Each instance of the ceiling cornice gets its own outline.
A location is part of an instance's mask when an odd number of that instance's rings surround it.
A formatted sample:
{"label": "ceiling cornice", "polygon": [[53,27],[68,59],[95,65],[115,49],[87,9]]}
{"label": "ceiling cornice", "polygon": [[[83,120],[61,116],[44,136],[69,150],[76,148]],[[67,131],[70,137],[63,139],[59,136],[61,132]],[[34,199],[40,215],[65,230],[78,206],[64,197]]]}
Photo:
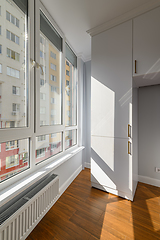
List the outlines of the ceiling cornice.
{"label": "ceiling cornice", "polygon": [[87,33],[91,35],[92,37],[111,28],[122,23],[134,18],[140,15],[157,7],[160,6],[160,0],[152,0],[152,2],[150,2],[134,9],[124,14],[109,21],[96,27],[92,28],[88,30],[87,29]]}
{"label": "ceiling cornice", "polygon": [[82,58],[80,59],[84,62],[87,62],[91,60],[91,56],[85,57],[83,53],[79,53],[78,55],[77,53],[77,58]]}

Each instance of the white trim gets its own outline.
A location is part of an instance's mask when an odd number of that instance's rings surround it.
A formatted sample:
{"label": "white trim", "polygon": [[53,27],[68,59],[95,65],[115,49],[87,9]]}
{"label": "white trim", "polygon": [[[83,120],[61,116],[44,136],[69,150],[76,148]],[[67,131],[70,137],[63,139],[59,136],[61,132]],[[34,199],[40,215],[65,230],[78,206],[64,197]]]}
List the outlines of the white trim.
{"label": "white trim", "polygon": [[60,187],[59,192],[59,198],[69,186],[74,180],[82,170],[82,165],[69,177],[71,178],[68,178],[66,182]]}
{"label": "white trim", "polygon": [[91,183],[92,187],[94,187],[100,189],[100,190],[108,192],[121,197],[129,200],[133,201],[133,195],[129,193],[125,193],[116,189],[111,188],[106,186],[103,186],[99,184],[92,182]]}
{"label": "white trim", "polygon": [[85,168],[87,168],[91,169],[91,163],[85,162]]}
{"label": "white trim", "polygon": [[87,29],[87,33],[91,35],[93,38],[93,36],[105,31],[113,27],[122,23],[138,16],[159,6],[160,6],[160,0],[153,0],[148,3],[141,5],[141,6],[134,9],[123,14],[122,15],[111,20],[96,27],[92,28],[88,30]]}
{"label": "white trim", "polygon": [[160,180],[158,179],[148,177],[139,175],[138,177],[139,181],[140,182],[152,185],[158,187],[160,187]]}
{"label": "white trim", "polygon": [[86,57],[85,57],[83,53],[78,53],[77,56],[77,58],[81,58],[82,61],[85,62],[91,61],[91,55],[90,55]]}

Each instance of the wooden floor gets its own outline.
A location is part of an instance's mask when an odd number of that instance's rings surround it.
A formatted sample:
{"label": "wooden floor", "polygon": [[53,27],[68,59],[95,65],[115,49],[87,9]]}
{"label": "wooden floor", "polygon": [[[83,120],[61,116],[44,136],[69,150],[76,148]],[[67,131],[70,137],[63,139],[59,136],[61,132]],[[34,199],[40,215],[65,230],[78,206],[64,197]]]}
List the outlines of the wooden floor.
{"label": "wooden floor", "polygon": [[145,184],[139,183],[135,196],[134,203],[115,196],[93,188],[91,188],[90,179],[90,170],[84,169],[65,192],[28,237],[27,240],[66,240],[64,239],[73,240],[77,239],[84,240],[94,240],[98,239],[113,240],[123,239],[127,240],[131,239],[142,240],[153,240],[160,239],[160,188]]}

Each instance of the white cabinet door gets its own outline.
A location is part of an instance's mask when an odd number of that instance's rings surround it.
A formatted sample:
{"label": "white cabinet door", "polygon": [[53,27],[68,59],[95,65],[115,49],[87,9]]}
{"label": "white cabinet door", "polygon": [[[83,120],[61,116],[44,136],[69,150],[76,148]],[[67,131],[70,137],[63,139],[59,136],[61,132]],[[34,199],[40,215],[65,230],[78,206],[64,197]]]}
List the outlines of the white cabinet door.
{"label": "white cabinet door", "polygon": [[107,191],[128,198],[132,200],[132,155],[128,154],[128,139],[113,138],[103,137],[92,136],[91,139],[91,182],[95,184],[94,186],[101,189],[105,189],[107,186]]}
{"label": "white cabinet door", "polygon": [[[146,79],[155,78],[156,74],[155,73],[160,71],[160,7],[159,7],[155,9],[135,18],[133,21],[133,74],[134,76],[139,75],[145,75]],[[135,59],[137,61],[136,68],[136,72],[138,73],[135,73]]]}
{"label": "white cabinet door", "polygon": [[128,126],[130,119],[130,114],[132,98],[132,23],[133,22],[129,21],[124,23],[98,35],[92,38],[92,62],[91,71],[92,75],[91,84],[91,135],[98,136],[116,137],[127,138],[128,134]]}

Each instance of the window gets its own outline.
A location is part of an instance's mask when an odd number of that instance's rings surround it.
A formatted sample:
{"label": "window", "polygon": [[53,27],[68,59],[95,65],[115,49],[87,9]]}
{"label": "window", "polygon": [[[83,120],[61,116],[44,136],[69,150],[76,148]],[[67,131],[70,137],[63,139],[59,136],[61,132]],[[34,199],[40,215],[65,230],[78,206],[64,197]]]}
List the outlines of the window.
{"label": "window", "polygon": [[56,111],[57,110],[53,109],[51,111],[51,116],[55,116],[56,115]]}
{"label": "window", "polygon": [[40,110],[40,114],[45,114],[46,112],[46,111],[45,107],[41,107]]}
{"label": "window", "polygon": [[6,169],[19,165],[19,163],[18,154],[17,154],[15,155],[14,155],[6,157]]}
{"label": "window", "polygon": [[14,86],[12,86],[12,93],[15,95],[20,95],[20,87]]}
{"label": "window", "polygon": [[51,98],[51,103],[54,104],[55,104],[55,98]]}
{"label": "window", "polygon": [[14,140],[12,141],[6,142],[6,152],[8,150],[17,149],[19,147],[18,142],[18,140]]}
{"label": "window", "polygon": [[45,82],[44,79],[40,79],[40,86],[44,86]]}
{"label": "window", "polygon": [[66,131],[65,134],[65,149],[67,149],[75,145],[76,145],[77,141],[77,130],[68,130],[70,131]]}
{"label": "window", "polygon": [[17,70],[10,67],[7,67],[7,75],[12,77],[17,78],[19,79],[20,77],[20,71]]}
{"label": "window", "polygon": [[6,31],[6,38],[14,42],[19,45],[19,37],[17,36],[13,33],[7,30]]}
{"label": "window", "polygon": [[7,20],[19,28],[19,20],[7,11],[6,12],[6,20]]}
{"label": "window", "polygon": [[56,71],[56,65],[52,63],[51,64],[51,69]]}
{"label": "window", "polygon": [[42,100],[46,100],[46,94],[44,93],[40,93],[40,99]]}
{"label": "window", "polygon": [[38,136],[37,139],[38,141],[42,141],[46,140],[46,136],[44,135],[40,135],[42,136]]}
{"label": "window", "polygon": [[12,106],[12,111],[15,112],[19,112],[20,110],[20,104],[13,103]]}
{"label": "window", "polygon": [[[3,44],[3,62],[0,63],[0,71],[3,82],[2,88],[9,90],[7,95],[1,88],[0,90],[3,94],[0,100],[0,144],[1,148],[0,155],[1,162],[0,177],[1,182],[7,179],[1,186],[8,186],[14,182],[24,178],[35,171],[51,161],[55,159],[55,155],[64,153],[66,149],[71,147],[77,144],[77,133],[78,129],[76,116],[76,106],[77,102],[76,95],[77,89],[76,70],[76,66],[68,56],[64,56],[65,48],[63,52],[65,37],[61,31],[57,32],[58,27],[54,28],[54,22],[50,16],[48,21],[46,9],[42,8],[45,14],[41,12],[40,8],[35,11],[37,21],[34,20],[32,15],[28,16],[30,13],[27,8],[28,4],[31,9],[34,5],[34,1],[30,0],[20,1],[15,0],[11,5],[5,1],[6,7],[4,7],[3,26],[3,33],[1,37],[0,50],[1,54]],[[31,25],[35,25],[36,32],[33,35],[28,24],[28,18]],[[39,65],[33,69],[29,59],[35,60]],[[37,0],[35,7],[42,6],[41,2]],[[64,74],[67,70],[69,75]],[[38,38],[40,42],[36,42]]]}
{"label": "window", "polygon": [[1,34],[1,25],[0,27],[0,36]]}
{"label": "window", "polygon": [[70,71],[66,70],[66,75],[69,76],[69,72]]}
{"label": "window", "polygon": [[20,61],[20,54],[8,48],[7,49],[7,57],[8,57],[17,61]]}
{"label": "window", "polygon": [[50,54],[51,57],[55,59],[56,59],[56,54],[51,51]]}
{"label": "window", "polygon": [[70,74],[70,77],[67,73],[66,75],[65,88],[65,94],[66,108],[65,121],[65,125],[68,126],[73,126],[77,124],[77,84],[76,69],[73,65],[66,60],[66,72],[68,71],[69,72],[73,74]]}
{"label": "window", "polygon": [[[35,152],[36,158],[36,163],[38,163],[44,160],[61,152],[62,150],[62,133],[56,133],[54,134],[44,135],[36,137],[36,154]],[[44,147],[43,148],[39,147],[41,146],[39,142],[41,141],[45,142],[43,144]]]}
{"label": "window", "polygon": [[56,83],[56,76],[55,76],[51,74],[51,81],[55,81]]}
{"label": "window", "polygon": [[44,58],[44,54],[41,50],[40,52],[40,57],[43,58]]}
{"label": "window", "polygon": [[57,88],[53,86],[51,86],[51,92],[56,92],[57,90]]}

